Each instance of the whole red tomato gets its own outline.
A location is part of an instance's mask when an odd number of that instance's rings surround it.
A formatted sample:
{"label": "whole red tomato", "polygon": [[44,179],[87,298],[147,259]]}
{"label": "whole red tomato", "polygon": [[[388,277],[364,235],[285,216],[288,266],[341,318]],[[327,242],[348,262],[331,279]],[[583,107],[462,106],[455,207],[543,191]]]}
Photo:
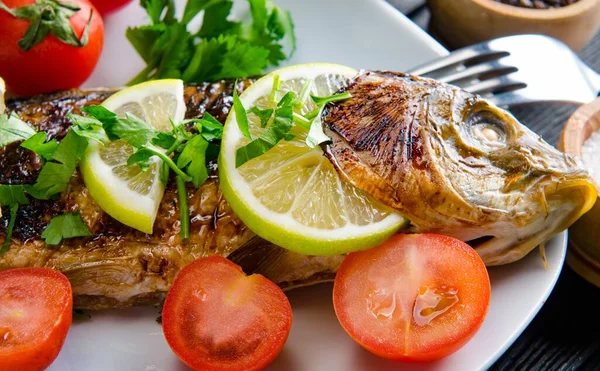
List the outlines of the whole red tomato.
{"label": "whole red tomato", "polygon": [[133,0],[91,0],[94,5],[99,12],[104,16],[117,10],[121,8]]}
{"label": "whole red tomato", "polygon": [[[15,13],[16,9],[26,5],[35,4],[47,10],[41,24],[49,24],[48,17],[57,14],[68,15],[62,25],[68,30],[72,28],[74,41],[81,40],[84,29],[89,22],[87,42],[84,46],[70,45],[60,40],[51,33],[44,37],[42,41],[32,46],[31,40],[19,43],[34,20],[21,19],[0,8],[0,70],[0,75],[5,81],[9,93],[18,96],[25,96],[78,87],[90,76],[98,61],[103,46],[104,30],[102,18],[97,10],[86,0],[73,0],[63,3],[52,0],[8,0],[2,0],[6,6]],[[64,8],[73,5],[79,6],[79,10]],[[23,50],[23,46],[31,46],[28,51]],[[90,20],[90,10],[92,14]]]}

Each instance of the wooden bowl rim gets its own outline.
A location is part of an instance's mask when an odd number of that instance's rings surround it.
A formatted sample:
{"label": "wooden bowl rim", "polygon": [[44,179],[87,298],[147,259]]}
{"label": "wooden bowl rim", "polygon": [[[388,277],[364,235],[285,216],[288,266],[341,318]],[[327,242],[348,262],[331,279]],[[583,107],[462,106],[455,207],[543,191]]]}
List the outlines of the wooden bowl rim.
{"label": "wooden bowl rim", "polygon": [[490,11],[509,17],[534,20],[554,20],[574,17],[591,10],[600,0],[580,0],[573,4],[561,8],[537,9],[522,8],[517,6],[496,2],[492,0],[469,0],[472,2]]}
{"label": "wooden bowl rim", "polygon": [[581,156],[581,150],[585,142],[593,131],[600,130],[600,126],[592,128],[588,127],[591,123],[592,119],[598,119],[597,122],[600,122],[600,98],[598,98],[587,104],[580,106],[569,118],[565,124],[562,131],[559,146],[561,150],[568,154],[572,155]]}

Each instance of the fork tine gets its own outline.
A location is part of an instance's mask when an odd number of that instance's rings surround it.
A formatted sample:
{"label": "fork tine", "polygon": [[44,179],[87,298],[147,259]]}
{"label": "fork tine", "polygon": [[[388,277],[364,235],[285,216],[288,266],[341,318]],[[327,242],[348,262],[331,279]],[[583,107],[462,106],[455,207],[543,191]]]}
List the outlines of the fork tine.
{"label": "fork tine", "polygon": [[453,52],[447,56],[422,65],[408,71],[408,73],[415,75],[426,76],[430,75],[432,73],[454,65],[464,63],[476,58],[485,58],[486,60],[493,59],[497,59],[507,55],[509,53],[502,51],[495,51],[483,48],[483,45],[475,45],[475,46],[463,48]]}
{"label": "fork tine", "polygon": [[438,78],[438,81],[446,83],[454,83],[460,80],[481,78],[483,76],[492,74],[496,76],[505,75],[519,70],[515,67],[506,65],[496,62],[479,64],[464,69]]}
{"label": "fork tine", "polygon": [[464,87],[464,90],[474,94],[478,94],[482,95],[488,93],[494,93],[515,90],[526,87],[528,85],[520,81],[515,80],[505,76],[501,76],[503,77],[499,77],[478,82],[469,86]]}

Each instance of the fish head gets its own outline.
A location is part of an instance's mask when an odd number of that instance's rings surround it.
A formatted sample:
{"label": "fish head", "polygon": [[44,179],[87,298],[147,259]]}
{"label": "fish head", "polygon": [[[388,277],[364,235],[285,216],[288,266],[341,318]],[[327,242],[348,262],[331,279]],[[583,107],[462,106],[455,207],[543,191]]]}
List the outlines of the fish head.
{"label": "fish head", "polygon": [[445,234],[471,243],[488,265],[504,264],[520,259],[534,248],[568,227],[593,206],[597,196],[596,187],[577,159],[560,152],[522,124],[508,112],[497,107],[484,98],[434,80],[392,72],[360,72],[345,89],[353,96],[346,101],[328,106],[321,117],[324,131],[332,140],[325,148],[325,152],[343,178],[410,220],[414,231]]}

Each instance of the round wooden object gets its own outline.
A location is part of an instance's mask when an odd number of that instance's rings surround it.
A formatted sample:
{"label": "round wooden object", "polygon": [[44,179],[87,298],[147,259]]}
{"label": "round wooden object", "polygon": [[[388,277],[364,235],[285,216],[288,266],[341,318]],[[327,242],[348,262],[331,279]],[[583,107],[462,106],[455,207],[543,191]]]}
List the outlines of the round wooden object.
{"label": "round wooden object", "polygon": [[430,30],[453,48],[457,48],[503,36],[518,34],[544,34],[558,39],[562,41],[575,51],[582,49],[591,39],[600,27],[600,0],[580,0],[573,4],[561,8],[545,9],[531,9],[508,5],[490,0],[428,0],[432,16],[430,26]]}
{"label": "round wooden object", "polygon": [[[567,258],[567,263],[580,275],[590,282],[600,287],[600,202],[599,201],[569,229],[569,246]],[[581,156],[583,144],[593,132],[600,129],[600,97],[591,103],[582,106],[569,118],[562,131],[558,147],[566,153],[577,156]]]}

